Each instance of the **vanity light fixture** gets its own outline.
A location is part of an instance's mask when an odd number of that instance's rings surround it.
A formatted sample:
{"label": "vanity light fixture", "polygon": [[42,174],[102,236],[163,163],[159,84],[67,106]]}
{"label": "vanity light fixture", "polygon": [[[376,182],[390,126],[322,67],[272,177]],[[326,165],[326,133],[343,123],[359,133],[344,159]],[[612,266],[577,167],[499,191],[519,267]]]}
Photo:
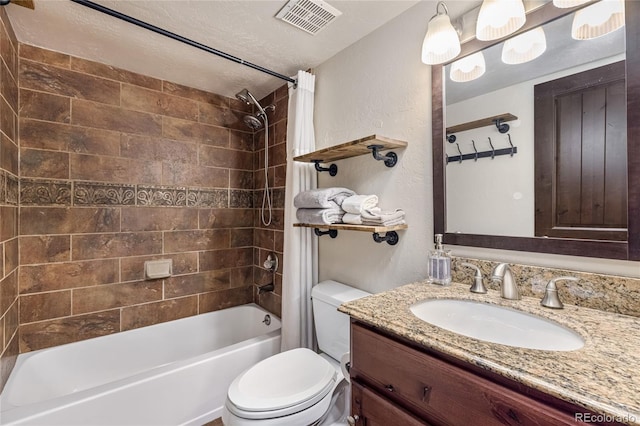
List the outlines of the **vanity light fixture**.
{"label": "vanity light fixture", "polygon": [[455,82],[466,82],[474,80],[480,77],[485,73],[486,69],[485,59],[482,50],[478,52],[458,60],[451,64],[450,79]]}
{"label": "vanity light fixture", "polygon": [[505,41],[502,51],[502,61],[506,64],[520,64],[528,62],[538,57],[544,53],[547,47],[545,34],[541,26],[509,39]]}
{"label": "vanity light fixture", "polygon": [[553,4],[555,7],[562,8],[570,8],[575,7],[588,2],[592,0],[553,0]]}
{"label": "vanity light fixture", "polygon": [[625,21],[623,0],[601,0],[601,1],[577,11],[573,21],[571,34],[573,39],[580,40],[585,40],[592,39],[606,35],[624,26]]}
{"label": "vanity light fixture", "polygon": [[476,26],[476,38],[482,41],[499,39],[513,33],[523,26],[526,20],[524,4],[522,0],[484,0],[480,9]]}
{"label": "vanity light fixture", "polygon": [[458,33],[453,26],[448,15],[448,10],[444,2],[440,1],[437,5],[436,10],[436,14],[430,19],[427,32],[424,38],[422,49],[422,62],[429,65],[441,64],[449,61],[454,58],[460,53],[461,49]]}

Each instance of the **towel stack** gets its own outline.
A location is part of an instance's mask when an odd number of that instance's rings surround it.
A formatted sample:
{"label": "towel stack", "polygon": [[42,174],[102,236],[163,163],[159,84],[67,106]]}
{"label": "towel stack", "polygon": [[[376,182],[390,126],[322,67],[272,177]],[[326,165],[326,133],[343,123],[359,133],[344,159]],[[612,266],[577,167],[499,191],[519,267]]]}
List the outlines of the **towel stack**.
{"label": "towel stack", "polygon": [[294,199],[294,205],[297,209],[296,214],[298,221],[309,224],[328,225],[336,223],[341,223],[345,212],[341,207],[345,199],[356,194],[355,192],[346,188],[334,187],[330,188],[318,189],[301,192]]}
{"label": "towel stack", "polygon": [[299,193],[294,199],[294,206],[298,208],[296,215],[299,222],[309,224],[328,225],[336,223],[342,223],[359,225],[390,226],[404,224],[405,213],[400,208],[393,211],[383,211],[377,207],[378,199],[377,195],[358,195],[353,191],[346,188],[334,187],[335,188],[316,189]]}
{"label": "towel stack", "polygon": [[361,212],[362,222],[364,225],[383,226],[390,226],[401,225],[406,223],[404,219],[405,213],[403,210],[399,209],[392,211],[382,211],[379,209],[368,209]]}
{"label": "towel stack", "polygon": [[393,211],[383,211],[377,206],[379,198],[375,195],[354,195],[344,200],[342,207],[346,212],[343,218],[344,223],[363,225],[384,226],[392,226],[406,223],[404,218],[405,214],[400,208]]}

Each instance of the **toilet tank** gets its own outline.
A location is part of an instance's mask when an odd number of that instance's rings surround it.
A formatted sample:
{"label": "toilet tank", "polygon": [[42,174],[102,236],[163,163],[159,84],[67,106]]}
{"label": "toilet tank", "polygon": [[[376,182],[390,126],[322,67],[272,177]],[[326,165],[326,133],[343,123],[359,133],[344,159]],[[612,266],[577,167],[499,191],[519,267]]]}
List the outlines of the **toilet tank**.
{"label": "toilet tank", "polygon": [[346,302],[366,296],[371,294],[361,290],[353,288],[341,283],[329,280],[319,283],[313,287],[311,292],[314,320],[318,346],[321,352],[325,353],[338,361],[343,354],[349,351],[350,340],[350,336],[349,332],[350,328],[349,316],[337,311],[338,306]]}

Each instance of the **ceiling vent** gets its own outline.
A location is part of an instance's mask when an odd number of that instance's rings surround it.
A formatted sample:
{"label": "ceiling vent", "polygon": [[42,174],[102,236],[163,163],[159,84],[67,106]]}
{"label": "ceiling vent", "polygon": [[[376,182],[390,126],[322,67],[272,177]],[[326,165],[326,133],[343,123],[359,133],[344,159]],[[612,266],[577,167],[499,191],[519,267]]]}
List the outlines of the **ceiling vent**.
{"label": "ceiling vent", "polygon": [[276,17],[310,34],[316,34],[330,24],[336,18],[343,13],[325,2],[321,0],[290,0],[278,13]]}

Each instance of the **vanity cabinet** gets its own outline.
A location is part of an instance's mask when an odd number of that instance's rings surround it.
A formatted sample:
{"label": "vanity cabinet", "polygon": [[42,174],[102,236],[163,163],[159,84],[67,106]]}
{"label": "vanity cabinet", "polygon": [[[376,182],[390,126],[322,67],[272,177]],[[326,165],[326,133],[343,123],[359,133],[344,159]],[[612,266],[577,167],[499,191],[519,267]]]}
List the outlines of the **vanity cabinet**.
{"label": "vanity cabinet", "polygon": [[444,360],[379,333],[353,320],[351,328],[351,348],[352,414],[356,425],[413,425],[420,424],[443,425],[544,425],[576,425],[573,412],[559,409]]}

